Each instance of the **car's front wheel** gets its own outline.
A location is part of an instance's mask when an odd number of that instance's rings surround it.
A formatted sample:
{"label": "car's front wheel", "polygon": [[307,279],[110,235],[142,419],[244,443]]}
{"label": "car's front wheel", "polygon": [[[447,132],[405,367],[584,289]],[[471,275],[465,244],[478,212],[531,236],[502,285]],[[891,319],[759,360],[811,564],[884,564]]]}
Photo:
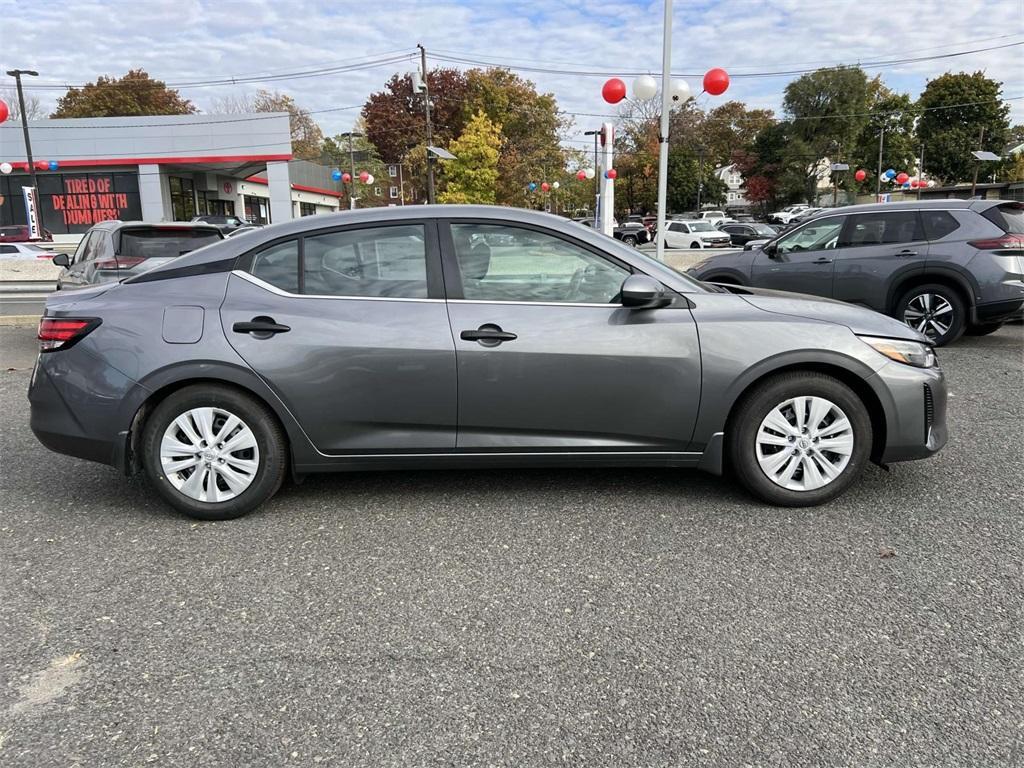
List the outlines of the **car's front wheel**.
{"label": "car's front wheel", "polygon": [[632,235],[625,235],[622,239],[624,244],[631,246],[636,246],[637,242],[636,236]]}
{"label": "car's front wheel", "polygon": [[142,441],[142,459],[146,474],[161,497],[176,509],[192,517],[205,520],[224,520],[239,517],[255,509],[275,494],[284,479],[287,465],[286,438],[279,424],[267,407],[243,393],[229,387],[202,384],[186,387],[170,395],[157,406],[146,421]]}
{"label": "car's front wheel", "polygon": [[698,241],[694,241],[690,244],[691,249],[699,249],[702,247],[700,242]]}
{"label": "car's front wheel", "polygon": [[731,418],[727,441],[732,468],[743,485],[754,495],[771,504],[793,507],[816,505],[830,501],[844,492],[860,475],[869,458],[873,439],[871,419],[863,402],[846,384],[831,376],[815,372],[795,372],[776,376],[757,385],[743,400]]}
{"label": "car's front wheel", "polygon": [[895,316],[911,327],[925,334],[935,346],[947,345],[958,339],[964,332],[967,322],[967,311],[963,301],[956,291],[942,284],[926,284],[912,288],[906,292],[897,304]]}

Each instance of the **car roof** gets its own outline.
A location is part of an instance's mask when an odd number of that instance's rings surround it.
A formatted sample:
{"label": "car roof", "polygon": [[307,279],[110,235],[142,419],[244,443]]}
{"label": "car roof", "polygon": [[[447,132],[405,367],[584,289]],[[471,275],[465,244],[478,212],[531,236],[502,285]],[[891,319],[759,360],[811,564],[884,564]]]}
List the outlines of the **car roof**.
{"label": "car roof", "polygon": [[826,208],[821,210],[831,213],[840,213],[844,214],[907,210],[934,210],[953,209],[964,210],[968,209],[977,210],[984,210],[1009,201],[1003,200],[967,200],[956,198],[903,201],[898,202],[861,204],[836,208]]}
{"label": "car roof", "polygon": [[203,222],[157,222],[135,221],[107,220],[96,224],[91,228],[113,231],[130,227],[154,227],[172,229],[217,229],[210,224]]}

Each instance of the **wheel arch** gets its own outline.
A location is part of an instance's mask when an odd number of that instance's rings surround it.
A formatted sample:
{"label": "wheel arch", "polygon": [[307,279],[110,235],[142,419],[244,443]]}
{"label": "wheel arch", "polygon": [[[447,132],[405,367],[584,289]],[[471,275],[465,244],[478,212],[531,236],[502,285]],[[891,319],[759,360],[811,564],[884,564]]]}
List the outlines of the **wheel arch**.
{"label": "wheel arch", "polygon": [[910,274],[894,282],[889,291],[886,303],[886,307],[889,314],[895,316],[897,304],[908,291],[915,287],[928,284],[937,284],[946,286],[955,291],[963,301],[969,316],[973,314],[975,305],[975,293],[969,276],[951,268],[931,268]]}

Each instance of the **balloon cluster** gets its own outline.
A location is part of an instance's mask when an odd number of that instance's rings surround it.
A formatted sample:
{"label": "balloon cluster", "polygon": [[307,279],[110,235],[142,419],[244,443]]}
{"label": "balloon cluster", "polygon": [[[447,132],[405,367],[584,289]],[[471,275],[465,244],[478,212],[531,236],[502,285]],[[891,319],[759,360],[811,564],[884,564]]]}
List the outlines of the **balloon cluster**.
{"label": "balloon cluster", "polygon": [[593,179],[596,174],[593,168],[588,168],[586,169],[580,169],[576,174],[576,178],[581,181],[587,179]]}
{"label": "balloon cluster", "polygon": [[[703,90],[710,95],[717,96],[723,94],[729,87],[730,79],[726,70],[719,68],[713,68],[705,73],[703,80]],[[648,100],[657,96],[658,82],[650,75],[641,75],[634,79],[632,88],[633,98],[639,100]],[[627,86],[620,78],[611,78],[602,86],[602,96],[608,104],[617,104],[627,97]],[[685,80],[673,80],[670,85],[670,96],[673,102],[684,102],[691,97],[691,89]]]}
{"label": "balloon cluster", "polygon": [[[43,170],[56,171],[60,166],[59,162],[55,160],[49,161],[38,161],[34,163],[37,170]],[[6,175],[11,174],[15,166],[8,162],[0,163],[0,173]],[[27,163],[18,164],[28,170],[29,168]]]}
{"label": "balloon cluster", "polygon": [[[352,175],[347,172],[342,173],[339,169],[334,169],[331,174],[331,178],[336,182],[340,181],[346,184],[350,183],[352,180]],[[359,181],[364,184],[372,184],[375,180],[374,176],[366,171],[362,171],[358,177]]]}
{"label": "balloon cluster", "polygon": [[[539,185],[542,192],[547,192],[552,190],[556,190],[560,188],[560,183],[556,181],[551,183],[543,182]],[[531,182],[526,186],[531,193],[536,190],[538,186],[535,182]]]}

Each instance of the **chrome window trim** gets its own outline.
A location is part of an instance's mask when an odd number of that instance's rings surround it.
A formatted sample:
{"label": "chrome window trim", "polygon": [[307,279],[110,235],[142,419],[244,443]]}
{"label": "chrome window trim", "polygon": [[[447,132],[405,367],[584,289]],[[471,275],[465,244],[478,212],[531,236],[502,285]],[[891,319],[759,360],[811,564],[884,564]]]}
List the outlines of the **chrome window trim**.
{"label": "chrome window trim", "polygon": [[243,270],[235,269],[230,273],[277,295],[284,297],[300,299],[336,299],[345,300],[403,302],[432,303],[444,303],[445,299],[423,298],[389,297],[355,296],[342,295],[304,294],[292,293],[279,288]]}
{"label": "chrome window trim", "polygon": [[449,303],[481,304],[482,305],[516,305],[539,306],[566,307],[590,307],[613,308],[622,308],[622,304],[616,303],[593,303],[571,302],[550,302],[528,301],[497,300],[448,299]]}

